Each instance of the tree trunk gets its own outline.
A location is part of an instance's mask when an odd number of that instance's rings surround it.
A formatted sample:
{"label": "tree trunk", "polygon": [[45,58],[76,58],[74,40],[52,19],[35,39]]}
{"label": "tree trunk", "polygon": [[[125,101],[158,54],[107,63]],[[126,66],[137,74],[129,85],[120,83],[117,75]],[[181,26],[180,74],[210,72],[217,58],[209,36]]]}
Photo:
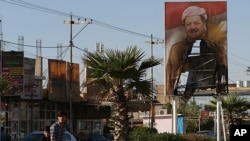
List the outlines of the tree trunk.
{"label": "tree trunk", "polygon": [[115,123],[114,140],[117,141],[129,141],[129,120],[128,115],[127,102],[126,97],[124,93],[124,91],[122,87],[120,87],[120,88],[117,92],[117,93],[114,105],[113,117],[112,117]]}

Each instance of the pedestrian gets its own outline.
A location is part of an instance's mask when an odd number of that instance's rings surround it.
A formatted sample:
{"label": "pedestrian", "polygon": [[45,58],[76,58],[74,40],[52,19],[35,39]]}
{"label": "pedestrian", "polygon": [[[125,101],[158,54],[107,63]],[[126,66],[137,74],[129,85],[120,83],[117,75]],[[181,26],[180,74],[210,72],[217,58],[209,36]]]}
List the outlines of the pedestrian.
{"label": "pedestrian", "polygon": [[10,135],[4,131],[4,127],[1,127],[1,141],[10,141],[11,139]]}
{"label": "pedestrian", "polygon": [[44,132],[44,135],[41,139],[40,141],[51,141],[50,136],[50,126],[45,126],[44,130],[43,134]]}
{"label": "pedestrian", "polygon": [[67,118],[67,113],[64,111],[59,111],[57,114],[57,121],[50,126],[50,131],[51,141],[63,141],[63,135],[64,131],[68,131],[71,132],[71,131],[67,123],[66,124]]}

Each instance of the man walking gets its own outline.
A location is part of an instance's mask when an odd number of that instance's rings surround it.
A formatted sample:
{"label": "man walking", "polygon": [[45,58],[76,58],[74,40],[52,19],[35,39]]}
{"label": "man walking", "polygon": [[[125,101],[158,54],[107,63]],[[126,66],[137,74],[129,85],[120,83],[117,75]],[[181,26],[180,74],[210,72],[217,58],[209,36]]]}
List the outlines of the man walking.
{"label": "man walking", "polygon": [[50,129],[51,141],[63,141],[63,137],[64,131],[68,131],[71,132],[69,127],[67,123],[66,124],[67,118],[67,113],[64,111],[59,111],[57,114],[58,121],[57,121],[53,124],[50,126]]}

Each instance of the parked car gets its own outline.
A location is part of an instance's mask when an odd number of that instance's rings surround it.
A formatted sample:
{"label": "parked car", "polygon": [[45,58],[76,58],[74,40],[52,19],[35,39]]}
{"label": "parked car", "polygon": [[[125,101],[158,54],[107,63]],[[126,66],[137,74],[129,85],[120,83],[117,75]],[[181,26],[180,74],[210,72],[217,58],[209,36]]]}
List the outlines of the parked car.
{"label": "parked car", "polygon": [[88,133],[89,134],[87,130],[80,130],[78,134],[78,141],[87,141],[88,137]]}
{"label": "parked car", "polygon": [[[34,131],[30,133],[24,137],[21,141],[39,141],[43,136],[43,131]],[[64,141],[77,141],[75,137],[70,133],[66,131],[65,133],[64,131],[63,140]]]}
{"label": "parked car", "polygon": [[107,141],[114,141],[114,136],[111,134],[105,134],[103,136],[107,139],[109,140]]}
{"label": "parked car", "polygon": [[98,134],[89,134],[87,141],[110,141],[102,135]]}
{"label": "parked car", "polygon": [[213,131],[209,130],[200,130],[202,131],[197,131],[196,134],[200,135],[204,135],[212,137],[216,137],[216,135]]}

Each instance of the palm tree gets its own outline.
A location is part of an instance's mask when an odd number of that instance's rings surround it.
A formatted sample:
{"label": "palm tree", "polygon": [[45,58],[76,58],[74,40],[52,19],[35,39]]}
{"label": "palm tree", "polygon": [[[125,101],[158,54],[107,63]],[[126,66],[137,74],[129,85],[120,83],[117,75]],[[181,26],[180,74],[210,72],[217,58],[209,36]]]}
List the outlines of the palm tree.
{"label": "palm tree", "polygon": [[108,100],[113,102],[113,113],[112,117],[115,123],[115,130],[114,137],[116,141],[128,141],[129,129],[129,120],[127,102],[129,101],[134,93],[139,94],[145,97],[149,97],[151,93],[151,80],[144,80],[147,69],[155,66],[160,64],[162,62],[158,59],[150,58],[151,59],[142,60],[145,55],[142,51],[136,47],[130,47],[123,51],[110,49],[105,51],[103,55],[98,53],[90,53],[86,55],[83,59],[87,66],[88,66],[89,78],[85,84],[87,86],[94,85],[99,88],[98,97],[101,101]]}
{"label": "palm tree", "polygon": [[223,99],[222,100],[222,106],[225,111],[225,113],[227,116],[228,123],[231,125],[233,125],[237,124],[236,117],[244,115],[247,109],[247,102],[245,98],[241,97],[236,93],[233,93],[229,95]]}
{"label": "palm tree", "polygon": [[[223,97],[222,102],[221,100],[223,111],[224,111],[226,127],[229,129],[230,124],[231,125],[234,125],[239,124],[237,118],[239,117],[241,118],[245,113],[247,109],[248,101],[244,98],[239,96],[239,94],[235,93],[231,93],[228,95]],[[214,100],[211,101],[212,106],[216,107],[216,101]]]}

